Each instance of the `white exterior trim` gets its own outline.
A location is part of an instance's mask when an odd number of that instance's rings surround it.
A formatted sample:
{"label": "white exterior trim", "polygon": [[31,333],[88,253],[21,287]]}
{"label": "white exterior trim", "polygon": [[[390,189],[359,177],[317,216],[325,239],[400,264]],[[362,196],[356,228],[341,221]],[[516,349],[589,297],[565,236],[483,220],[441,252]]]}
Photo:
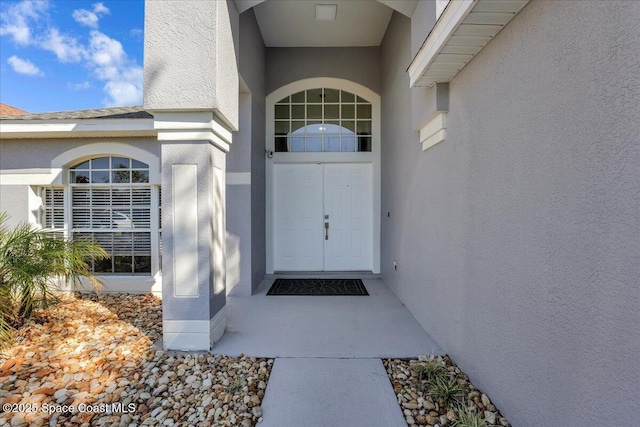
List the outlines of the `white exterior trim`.
{"label": "white exterior trim", "polygon": [[[273,172],[274,163],[372,163],[372,171],[373,208],[372,217],[372,273],[380,273],[381,175],[381,99],[379,95],[370,89],[355,82],[343,79],[326,77],[319,77],[299,80],[281,87],[266,96],[266,124],[265,145],[267,152],[273,152],[273,157],[265,156],[266,196],[266,274],[274,274],[274,234],[275,226],[274,222],[275,210],[273,204],[274,193]],[[357,95],[371,103],[372,107],[372,152],[352,153],[274,153],[274,104],[288,95],[304,90],[323,87],[348,91]]]}
{"label": "white exterior trim", "polygon": [[432,146],[445,140],[446,118],[446,112],[440,112],[420,130],[420,142],[422,142],[423,148],[422,146],[423,151],[426,150]]}
{"label": "white exterior trim", "polygon": [[420,49],[410,65],[408,70],[410,77],[410,87],[415,87],[417,82],[423,75],[434,60],[436,55],[440,52],[453,33],[474,7],[477,0],[451,0],[431,31],[424,44]]}
{"label": "white exterior trim", "polygon": [[53,169],[38,168],[34,169],[22,169],[0,170],[0,185],[51,185],[62,173],[62,169]]}
{"label": "white exterior trim", "polygon": [[[156,273],[153,277],[145,276],[126,276],[110,275],[96,276],[102,281],[104,286],[101,292],[108,293],[116,293],[120,292],[133,293],[152,293],[158,296],[162,296],[162,276]],[[152,256],[152,260],[157,257]],[[76,290],[82,291],[82,288]]]}
{"label": "white exterior trim", "polygon": [[166,350],[191,351],[210,351],[214,343],[218,341],[222,336],[224,332],[226,321],[225,307],[222,307],[211,320],[163,320],[163,348]]}
{"label": "white exterior trim", "polygon": [[154,154],[129,144],[114,142],[102,142],[84,145],[68,150],[51,160],[51,166],[52,170],[59,171],[57,178],[50,184],[66,184],[67,178],[62,176],[61,171],[65,168],[70,166],[74,163],[97,156],[123,156],[133,158],[149,165],[149,184],[161,185],[160,162],[160,158]]}
{"label": "white exterior trim", "polygon": [[226,325],[226,304],[214,315],[210,322],[210,327],[211,347],[213,347],[213,344],[221,339],[225,331]]}
{"label": "white exterior trim", "polygon": [[93,119],[71,120],[4,120],[0,121],[0,139],[35,138],[64,138],[116,136],[124,137],[131,136],[156,136],[152,118],[147,119]]}
{"label": "white exterior trim", "polygon": [[408,71],[410,78],[410,87],[422,87],[451,81],[502,29],[528,4],[529,0],[503,0],[499,1],[479,0],[450,0],[427,38],[410,65]]}
{"label": "white exterior trim", "polygon": [[232,141],[232,133],[229,129],[219,122],[213,112],[154,112],[155,119],[154,126],[158,133],[158,141],[208,141],[210,142],[225,152],[228,152]]}

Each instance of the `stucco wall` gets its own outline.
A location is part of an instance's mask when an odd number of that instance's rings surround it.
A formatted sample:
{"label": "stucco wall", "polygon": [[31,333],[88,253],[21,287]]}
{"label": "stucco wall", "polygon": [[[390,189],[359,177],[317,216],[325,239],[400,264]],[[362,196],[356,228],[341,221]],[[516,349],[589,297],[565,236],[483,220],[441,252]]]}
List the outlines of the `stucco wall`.
{"label": "stucco wall", "polygon": [[147,0],[145,4],[144,75],[144,105],[146,110],[214,110],[233,130],[238,126],[238,62],[238,14],[233,1],[210,1],[184,0],[176,2],[156,0]]}
{"label": "stucco wall", "polygon": [[241,46],[240,59],[240,72],[251,93],[251,127],[250,131],[251,143],[250,147],[251,199],[251,289],[255,290],[263,280],[266,270],[265,221],[265,100],[266,93],[265,88],[266,51],[253,9],[240,14],[240,42]]}
{"label": "stucco wall", "polygon": [[155,138],[95,138],[73,139],[61,139],[7,140],[0,141],[0,171],[9,172],[14,169],[51,168],[51,160],[68,150],[88,144],[114,142],[131,145],[146,151],[160,158],[160,145]]}
{"label": "stucco wall", "polygon": [[0,187],[0,212],[6,212],[9,216],[4,225],[11,228],[15,227],[21,222],[27,222],[29,219],[29,186],[25,185],[4,185]]}
{"label": "stucco wall", "polygon": [[[174,217],[172,209],[162,209],[162,222],[163,226],[162,241],[164,255],[162,261],[163,283],[163,318],[173,320],[209,320],[226,305],[226,296],[225,292],[215,293],[214,281],[217,276],[215,263],[216,259],[215,235],[211,212],[216,209],[216,187],[214,181],[215,168],[225,171],[226,155],[207,142],[198,141],[191,143],[178,142],[174,143],[166,142],[162,144],[162,168],[163,182],[162,193],[163,205],[171,206],[173,202],[173,164],[197,165],[197,201],[196,205],[197,223],[193,225],[197,233],[197,242],[193,242],[192,246],[197,252],[198,298],[193,299],[176,296],[176,289],[183,284],[174,282],[174,270],[175,266],[172,256],[174,245],[174,235],[182,230],[174,227]],[[193,209],[194,205],[185,207]]]}
{"label": "stucco wall", "polygon": [[251,246],[251,184],[241,179],[251,175],[251,163],[252,103],[251,94],[241,92],[239,106],[239,130],[233,134],[233,142],[227,158],[226,229],[226,264],[227,272],[226,291],[227,295],[251,295],[251,265],[252,261]]}
{"label": "stucco wall", "polygon": [[[640,309],[640,166],[640,82],[638,48],[640,44],[640,4],[633,2],[535,2],[529,4],[451,83],[446,141],[423,152],[407,117],[410,92],[405,71],[410,59],[410,34],[405,19],[395,14],[382,46],[383,80],[383,207],[382,242],[383,278],[443,349],[449,353],[478,387],[487,390],[498,407],[518,426],[637,425],[637,396],[640,391]],[[393,271],[392,260],[398,259],[398,272]]]}
{"label": "stucco wall", "polygon": [[317,77],[331,77],[349,80],[359,83],[378,93],[381,89],[380,80],[381,75],[380,52],[379,47],[349,47],[345,48],[266,48],[266,90],[267,94],[285,85],[301,79]]}

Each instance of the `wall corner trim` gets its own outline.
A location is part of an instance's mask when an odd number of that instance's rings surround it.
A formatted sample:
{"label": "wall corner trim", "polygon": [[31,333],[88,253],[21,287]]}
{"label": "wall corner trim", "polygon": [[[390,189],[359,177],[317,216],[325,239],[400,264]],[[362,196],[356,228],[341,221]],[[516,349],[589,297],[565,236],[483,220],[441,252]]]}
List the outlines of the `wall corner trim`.
{"label": "wall corner trim", "polygon": [[154,111],[154,128],[157,132],[159,141],[208,141],[219,148],[224,152],[228,152],[232,141],[232,129],[225,125],[215,113],[211,111]]}
{"label": "wall corner trim", "polygon": [[446,112],[438,112],[420,131],[420,141],[422,144],[423,151],[445,140],[446,124]]}

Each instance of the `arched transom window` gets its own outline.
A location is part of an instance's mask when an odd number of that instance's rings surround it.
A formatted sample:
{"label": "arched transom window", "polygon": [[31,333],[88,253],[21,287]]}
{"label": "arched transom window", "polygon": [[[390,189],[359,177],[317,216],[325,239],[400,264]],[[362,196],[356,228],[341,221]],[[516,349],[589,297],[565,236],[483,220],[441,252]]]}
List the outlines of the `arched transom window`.
{"label": "arched transom window", "polygon": [[372,148],[372,107],[371,103],[352,93],[342,90],[327,88],[317,88],[299,92],[286,97],[277,102],[275,106],[275,121],[274,125],[275,133],[275,152],[370,152]]}
{"label": "arched transom window", "polygon": [[[149,165],[131,158],[106,156],[89,159],[69,168],[69,180],[71,191],[71,231],[73,238],[92,241],[103,247],[111,255],[109,259],[93,261],[92,270],[97,273],[132,274],[151,274],[151,244],[152,188],[149,182]],[[154,209],[157,213],[158,208],[157,203]]]}

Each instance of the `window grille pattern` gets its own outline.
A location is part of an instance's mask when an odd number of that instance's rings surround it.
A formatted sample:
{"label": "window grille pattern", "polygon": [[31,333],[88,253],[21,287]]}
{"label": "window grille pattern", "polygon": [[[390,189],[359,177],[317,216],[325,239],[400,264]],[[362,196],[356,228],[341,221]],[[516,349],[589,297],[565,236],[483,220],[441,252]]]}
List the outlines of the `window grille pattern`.
{"label": "window grille pattern", "polygon": [[282,99],[274,106],[275,152],[370,152],[372,148],[372,107],[371,103],[352,93],[342,90],[326,88],[318,88],[299,92]]}
{"label": "window grille pattern", "polygon": [[73,238],[97,243],[106,250],[110,258],[103,260],[93,260],[92,270],[97,273],[138,274],[151,274],[151,201],[152,187],[149,183],[149,166],[139,161],[123,157],[100,157],[85,161],[70,168],[69,173],[71,193],[71,230]]}

